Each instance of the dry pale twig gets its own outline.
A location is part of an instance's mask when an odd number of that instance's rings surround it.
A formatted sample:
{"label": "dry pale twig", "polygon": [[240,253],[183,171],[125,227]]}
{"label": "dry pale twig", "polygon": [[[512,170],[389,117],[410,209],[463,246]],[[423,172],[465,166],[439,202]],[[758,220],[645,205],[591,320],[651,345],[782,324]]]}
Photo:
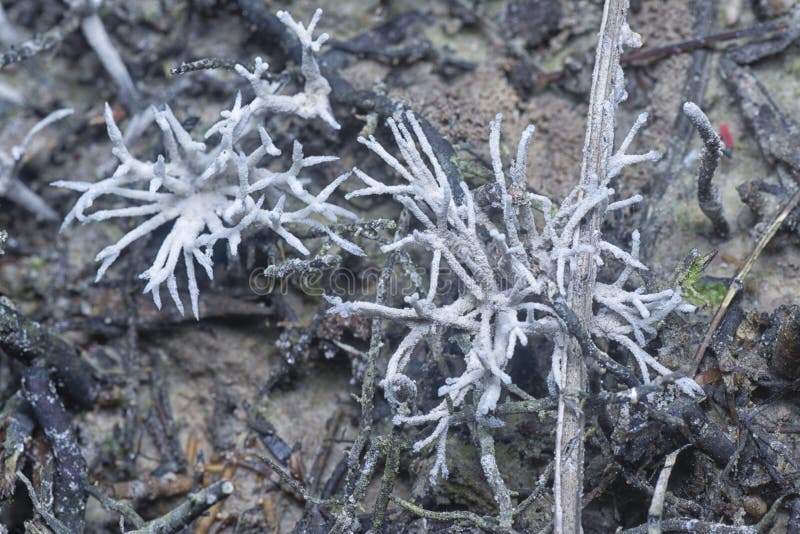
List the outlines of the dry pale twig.
{"label": "dry pale twig", "polygon": [[208,508],[230,496],[234,491],[234,484],[227,480],[220,480],[189,496],[182,504],[163,516],[149,522],[141,529],[128,533],[131,534],[172,534],[181,531],[204,513]]}
{"label": "dry pale twig", "polygon": [[[580,182],[587,190],[606,177],[613,149],[614,113],[618,100],[622,75],[619,61],[622,44],[637,44],[638,36],[632,33],[625,21],[628,0],[606,0],[596,54]],[[555,499],[554,532],[581,532],[581,506],[583,486],[584,432],[585,417],[582,411],[576,408],[564,394],[565,391],[584,391],[586,379],[585,363],[580,345],[573,339],[560,359],[564,386],[559,396],[554,493]],[[575,270],[571,272],[571,281],[569,285],[568,305],[575,313],[584,327],[588,328],[591,317],[596,270],[594,255],[585,251],[577,257]],[[581,223],[576,239],[589,247],[596,247],[605,207],[601,206],[592,210],[591,215]]]}
{"label": "dry pale twig", "polygon": [[800,201],[800,188],[784,205],[775,217],[746,260],[736,275],[731,281],[725,296],[713,318],[699,347],[694,357],[687,376],[693,376],[697,370],[716,330],[724,317],[733,299],[743,285],[744,281],[756,260],[787,217]]}
{"label": "dry pale twig", "polygon": [[670,475],[679,454],[690,445],[686,445],[667,455],[655,487],[648,514],[648,534],[661,534],[662,530],[661,526],[663,507]]}
{"label": "dry pale twig", "polygon": [[[735,526],[687,518],[664,519],[661,526],[666,532],[680,532],[696,534],[761,534],[767,532],[775,520],[777,512],[787,495],[783,495],[774,502],[768,511],[756,525]],[[648,525],[640,525],[640,526],[622,531],[621,534],[648,534]]]}

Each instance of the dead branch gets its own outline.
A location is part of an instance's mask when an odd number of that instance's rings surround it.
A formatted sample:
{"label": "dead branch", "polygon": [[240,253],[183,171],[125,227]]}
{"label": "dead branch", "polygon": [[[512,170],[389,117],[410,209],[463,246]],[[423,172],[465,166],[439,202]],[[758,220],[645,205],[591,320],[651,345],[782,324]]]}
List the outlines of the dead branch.
{"label": "dead branch", "polygon": [[784,19],[745,28],[712,34],[662,46],[623,54],[620,60],[622,64],[630,64],[639,65],[657,61],[678,54],[685,53],[705,48],[711,48],[713,44],[755,36],[760,36],[766,33],[779,32],[790,27],[790,23]]}
{"label": "dead branch", "polygon": [[380,491],[375,503],[373,511],[373,529],[377,532],[381,532],[385,519],[388,503],[395,486],[396,479],[400,465],[400,445],[398,437],[395,434],[394,428],[391,429],[386,439],[386,457],[384,471],[382,478]]}
{"label": "dead branch", "polygon": [[669,414],[680,418],[688,431],[688,438],[692,441],[693,445],[713,459],[719,466],[725,466],[730,458],[735,454],[736,447],[719,426],[712,422],[703,411],[695,400],[681,400],[670,407]]}
{"label": "dead branch", "polygon": [[277,474],[281,481],[292,490],[294,494],[304,501],[319,504],[322,502],[318,499],[314,498],[303,485],[292,477],[292,475],[276,462],[266,455],[261,454],[257,454],[258,459],[267,464],[272,471]]}
{"label": "dead branch", "polygon": [[204,513],[208,508],[230,496],[234,491],[234,484],[227,480],[220,480],[201,490],[191,495],[179,506],[163,516],[147,523],[142,529],[130,532],[128,534],[173,534],[181,531]]}
{"label": "dead branch", "polygon": [[55,469],[53,485],[55,517],[66,526],[72,532],[81,533],[84,529],[85,495],[83,489],[87,482],[87,467],[71,427],[70,419],[64,408],[46,369],[39,367],[35,367],[24,370],[22,385],[24,399],[31,405],[33,413],[39,425],[43,430],[55,458]]}
{"label": "dead branch", "polygon": [[781,110],[764,85],[753,73],[752,69],[738,65],[727,53],[720,61],[720,73],[730,92],[737,101],[742,114],[753,131],[762,153],[768,162],[777,165],[780,177],[800,173],[800,150],[798,150],[798,125]]}
{"label": "dead branch", "polygon": [[30,320],[11,307],[0,303],[0,347],[10,356],[27,366],[34,365],[36,360],[40,360],[53,369],[57,384],[65,397],[70,403],[85,409],[91,408],[96,402],[100,389],[95,377],[94,368],[79,356],[78,351],[39,323]]}
{"label": "dead branch", "polygon": [[4,405],[0,419],[0,429],[5,430],[5,438],[2,443],[2,465],[0,469],[0,500],[6,499],[14,493],[16,482],[16,472],[24,466],[25,452],[32,435],[35,425],[29,404],[18,393],[11,397]]}
{"label": "dead branch", "polygon": [[123,518],[136,528],[140,529],[144,527],[146,523],[136,511],[131,507],[106,495],[104,490],[97,486],[87,485],[85,489],[87,493],[97,500],[107,510],[116,512]]}
{"label": "dead branch", "polygon": [[[182,62],[178,65],[170,68],[170,75],[175,76],[200,70],[219,69],[234,70],[236,65],[241,63],[235,59],[216,57],[208,57],[186,62]],[[251,71],[253,67],[249,65],[246,68]]]}
{"label": "dead branch", "polygon": [[[589,189],[606,175],[608,161],[612,154],[614,140],[607,138],[609,131],[613,133],[615,105],[614,90],[620,76],[619,59],[625,32],[631,33],[625,22],[627,0],[606,0],[597,47],[580,179],[580,184]],[[586,383],[586,368],[580,343],[572,340],[561,360],[563,388],[559,398],[554,492],[555,498],[554,532],[581,533],[581,505],[583,489],[584,435],[585,414],[566,397],[563,391],[584,392]],[[592,296],[596,273],[595,257],[589,252],[577,256],[575,271],[570,273],[568,305],[575,313],[583,327],[587,328],[592,312]],[[605,206],[592,210],[590,216],[582,221],[576,238],[593,250],[600,233],[600,226]],[[611,114],[605,109],[611,105]]]}
{"label": "dead branch", "polygon": [[479,515],[469,511],[457,511],[439,512],[427,510],[419,506],[394,495],[390,497],[392,502],[404,509],[420,517],[437,521],[467,522],[484,531],[496,531],[492,523]]}
{"label": "dead branch", "polygon": [[54,534],[70,534],[72,531],[52,514],[47,505],[40,500],[31,481],[19,470],[16,475],[26,488],[34,510],[44,521]]}
{"label": "dead branch", "polygon": [[110,492],[112,497],[116,499],[141,499],[154,500],[159,498],[176,496],[185,494],[193,489],[195,482],[194,476],[183,474],[170,474],[162,477],[147,476],[136,480],[117,482],[111,485]]}
{"label": "dead branch", "polygon": [[23,61],[40,53],[51,50],[60,45],[63,40],[80,26],[82,16],[75,10],[70,10],[58,24],[52,28],[42,33],[36,35],[30,40],[12,46],[0,54],[0,69],[12,64]]}
{"label": "dead branch", "polygon": [[648,534],[661,534],[662,530],[661,526],[662,518],[663,506],[671,473],[677,459],[678,454],[684,450],[687,446],[683,446],[667,456],[655,487],[648,514]]}
{"label": "dead branch", "polygon": [[[373,318],[371,328],[370,347],[367,356],[367,364],[363,375],[361,395],[358,400],[361,407],[361,415],[358,434],[348,453],[348,467],[345,483],[344,495],[347,503],[338,516],[333,531],[346,532],[354,520],[356,506],[366,491],[366,487],[374,470],[379,450],[371,445],[366,455],[365,466],[361,465],[360,458],[369,441],[372,430],[374,401],[377,373],[377,362],[383,343],[383,327],[384,321],[380,318]],[[387,299],[391,274],[399,254],[391,253],[387,258],[377,286],[375,303],[384,303]],[[398,240],[407,227],[407,222],[396,231],[395,240]],[[375,454],[369,455],[373,449]]]}
{"label": "dead branch", "polygon": [[572,309],[567,304],[562,301],[557,301],[552,304],[553,308],[565,324],[569,333],[578,343],[584,357],[589,360],[603,372],[609,372],[630,387],[635,387],[641,384],[632,372],[620,364],[598,349],[588,332]]}
{"label": "dead branch", "polygon": [[[757,37],[755,41],[736,48],[728,53],[739,63],[751,63],[777,51],[782,51],[797,39],[798,27],[789,20],[777,20],[772,22],[759,24],[749,27],[712,34],[708,34],[662,46],[624,53],[620,58],[620,65],[645,66],[673,56],[703,50],[708,51],[714,49],[716,44],[737,40],[752,36]],[[563,79],[569,73],[567,69],[541,73],[536,76],[535,83],[544,84]],[[768,49],[764,44],[762,38],[765,33],[771,35]]]}
{"label": "dead branch", "polygon": [[[694,519],[680,518],[666,520],[662,522],[662,530],[670,532],[680,532],[698,534],[761,534],[768,531],[775,519],[776,514],[786,496],[784,495],[777,499],[773,504],[767,513],[756,525],[734,526]],[[640,525],[640,526],[622,531],[620,534],[649,534],[648,525]]]}

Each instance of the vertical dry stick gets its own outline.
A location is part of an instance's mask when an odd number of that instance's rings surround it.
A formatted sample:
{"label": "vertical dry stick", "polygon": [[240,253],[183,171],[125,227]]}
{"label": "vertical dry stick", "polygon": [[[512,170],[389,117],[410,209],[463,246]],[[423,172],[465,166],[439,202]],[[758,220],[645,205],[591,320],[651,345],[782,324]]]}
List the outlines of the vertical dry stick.
{"label": "vertical dry stick", "polygon": [[686,445],[671,453],[665,458],[665,462],[656,484],[648,513],[648,534],[662,534],[662,523],[663,506],[667,492],[667,488],[671,472],[676,462],[678,454],[690,445]]}
{"label": "vertical dry stick", "polygon": [[[596,186],[605,176],[608,162],[613,150],[614,113],[616,106],[615,89],[621,78],[619,62],[621,43],[627,39],[629,30],[625,22],[628,0],[606,0],[598,39],[580,181],[584,193]],[[585,390],[586,372],[580,345],[573,338],[561,360],[561,373],[564,381],[559,396],[556,450],[554,531],[558,534],[573,534],[581,532],[581,505],[583,485],[584,435],[585,418],[574,393]],[[592,296],[596,272],[593,253],[585,252],[577,257],[569,286],[568,304],[586,328],[592,311]],[[605,205],[600,205],[581,224],[575,238],[586,245],[595,245],[599,239],[601,221]]]}

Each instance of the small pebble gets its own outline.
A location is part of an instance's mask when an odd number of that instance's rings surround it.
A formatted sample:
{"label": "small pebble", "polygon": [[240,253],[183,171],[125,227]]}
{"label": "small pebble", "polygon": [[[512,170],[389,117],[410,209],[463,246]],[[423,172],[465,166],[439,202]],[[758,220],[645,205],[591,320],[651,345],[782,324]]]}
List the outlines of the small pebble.
{"label": "small pebble", "polygon": [[768,507],[765,501],[760,496],[750,496],[744,497],[743,503],[743,507],[748,514],[758,519],[764,516],[768,512]]}

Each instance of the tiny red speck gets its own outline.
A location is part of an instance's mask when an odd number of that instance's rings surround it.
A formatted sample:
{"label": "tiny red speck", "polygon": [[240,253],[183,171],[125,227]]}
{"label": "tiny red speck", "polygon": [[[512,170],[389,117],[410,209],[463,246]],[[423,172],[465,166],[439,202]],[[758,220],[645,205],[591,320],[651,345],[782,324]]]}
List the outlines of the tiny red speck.
{"label": "tiny red speck", "polygon": [[720,126],[720,136],[728,149],[734,149],[734,139],[729,127],[727,123],[722,123]]}

